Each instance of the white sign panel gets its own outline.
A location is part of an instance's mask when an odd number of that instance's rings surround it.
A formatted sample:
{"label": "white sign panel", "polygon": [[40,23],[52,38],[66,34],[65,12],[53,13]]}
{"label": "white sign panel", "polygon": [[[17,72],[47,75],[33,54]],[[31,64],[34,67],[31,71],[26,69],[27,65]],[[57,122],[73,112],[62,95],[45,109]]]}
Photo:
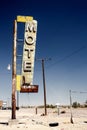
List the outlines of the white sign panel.
{"label": "white sign panel", "polygon": [[32,20],[25,23],[25,27],[24,42],[23,52],[22,67],[22,85],[26,85],[26,84],[30,85],[29,84],[31,85],[33,81],[33,77],[34,67],[34,62],[35,58],[34,60],[35,54],[36,40],[37,26],[37,22],[36,20]]}

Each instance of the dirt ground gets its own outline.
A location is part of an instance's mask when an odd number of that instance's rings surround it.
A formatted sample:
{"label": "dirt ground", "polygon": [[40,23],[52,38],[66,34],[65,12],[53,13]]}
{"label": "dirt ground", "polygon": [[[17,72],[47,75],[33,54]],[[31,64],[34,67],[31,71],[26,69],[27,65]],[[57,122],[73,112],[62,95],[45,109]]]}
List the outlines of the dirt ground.
{"label": "dirt ground", "polygon": [[[56,109],[47,109],[47,114],[48,115],[44,116],[44,109],[42,108],[40,109],[39,107],[37,110],[37,115],[36,113],[36,109],[34,108],[22,108],[16,111],[16,118],[15,120],[11,120],[11,114],[12,114],[11,110],[0,110],[0,130],[11,130],[9,129],[14,130],[23,130],[27,129],[32,130],[87,130],[87,108],[84,108],[72,109],[72,115],[73,125],[71,122],[71,114],[70,109],[66,108],[60,108],[59,111],[56,107]],[[49,125],[51,124],[52,126]]]}

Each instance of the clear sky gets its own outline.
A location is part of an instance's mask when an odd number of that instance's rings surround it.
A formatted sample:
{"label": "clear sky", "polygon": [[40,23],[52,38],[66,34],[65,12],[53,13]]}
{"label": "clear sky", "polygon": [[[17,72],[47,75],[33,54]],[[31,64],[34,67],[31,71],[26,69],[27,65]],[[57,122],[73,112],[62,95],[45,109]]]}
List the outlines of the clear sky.
{"label": "clear sky", "polygon": [[[82,103],[86,101],[87,99],[87,93],[82,94],[80,93],[79,92],[87,92],[87,4],[86,0],[71,0],[67,1],[63,0],[32,0],[14,0],[16,1],[8,0],[4,0],[0,2],[0,99],[4,100],[8,100],[11,96],[12,83],[11,78],[11,71],[7,71],[7,66],[8,64],[12,64],[12,57],[13,35],[13,23],[17,16],[18,15],[29,16],[33,16],[36,21],[37,19],[38,23],[37,31],[36,52],[36,58],[51,58],[51,60],[45,61],[45,72],[46,80],[47,100],[47,104],[56,104],[57,102],[61,104],[69,104],[69,92],[70,88],[73,91],[79,91],[77,92],[79,93],[74,93],[72,94],[73,98],[73,101],[76,101]],[[35,94],[32,93],[28,94],[20,94],[20,105],[34,105],[43,104],[43,88],[42,73],[42,69],[41,62],[39,61],[35,61],[34,84],[38,84],[39,86],[39,92]]]}

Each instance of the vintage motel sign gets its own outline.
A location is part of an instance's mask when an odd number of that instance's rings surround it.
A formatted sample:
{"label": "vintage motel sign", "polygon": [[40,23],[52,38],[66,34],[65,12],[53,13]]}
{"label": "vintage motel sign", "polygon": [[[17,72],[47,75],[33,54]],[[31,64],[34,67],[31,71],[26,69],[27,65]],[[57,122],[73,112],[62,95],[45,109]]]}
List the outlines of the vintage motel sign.
{"label": "vintage motel sign", "polygon": [[17,17],[17,22],[24,22],[25,24],[24,40],[23,50],[22,61],[22,65],[21,80],[21,87],[20,92],[37,92],[38,90],[38,85],[33,85],[33,78],[34,66],[35,54],[36,42],[37,26],[37,21],[32,19],[34,18],[33,17],[23,16],[22,17],[20,16]]}

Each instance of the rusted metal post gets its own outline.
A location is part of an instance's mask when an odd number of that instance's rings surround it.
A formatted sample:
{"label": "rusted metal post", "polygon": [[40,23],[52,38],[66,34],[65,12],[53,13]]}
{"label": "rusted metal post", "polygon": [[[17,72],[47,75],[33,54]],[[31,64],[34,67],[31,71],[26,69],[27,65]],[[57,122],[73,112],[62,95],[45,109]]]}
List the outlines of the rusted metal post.
{"label": "rusted metal post", "polygon": [[17,22],[15,19],[14,24],[14,31],[13,29],[14,33],[13,46],[13,53],[12,66],[12,119],[16,119],[16,95],[15,97],[16,93],[16,46],[17,32]]}
{"label": "rusted metal post", "polygon": [[46,102],[46,91],[45,78],[44,65],[44,59],[42,59],[42,68],[43,78],[43,82],[44,94],[44,103],[45,111],[45,115],[47,115]]}

